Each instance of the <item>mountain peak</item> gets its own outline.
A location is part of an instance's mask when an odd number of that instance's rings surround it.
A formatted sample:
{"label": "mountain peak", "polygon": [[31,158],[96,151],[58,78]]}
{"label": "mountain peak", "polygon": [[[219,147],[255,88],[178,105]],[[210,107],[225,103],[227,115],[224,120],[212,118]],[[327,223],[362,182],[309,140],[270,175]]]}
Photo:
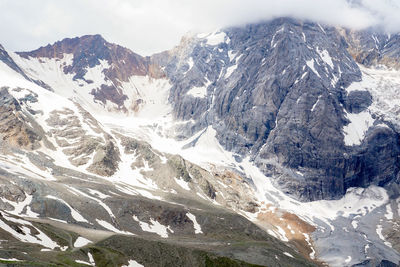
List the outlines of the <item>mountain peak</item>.
{"label": "mountain peak", "polygon": [[68,38],[56,42],[52,44],[48,44],[47,46],[43,46],[35,50],[26,52],[17,52],[20,56],[24,58],[33,57],[57,58],[62,59],[64,54],[74,54],[84,51],[88,52],[90,50],[92,54],[113,46],[117,46],[107,42],[99,33],[94,35],[85,35],[80,37]]}
{"label": "mountain peak", "polygon": [[[109,101],[117,105],[119,109],[126,111],[125,102],[129,97],[123,93],[122,87],[124,82],[129,82],[133,76],[148,76],[154,78],[159,78],[164,76],[163,72],[159,66],[148,57],[143,57],[122,46],[108,42],[99,34],[71,38],[67,38],[29,52],[17,52],[18,55],[25,60],[35,60],[39,64],[44,64],[48,61],[55,61],[56,64],[65,75],[72,75],[73,82],[80,84],[80,86],[88,85],[90,88],[90,94],[94,95],[94,100],[98,101],[104,104]],[[97,77],[92,77],[92,72],[96,72]],[[102,77],[100,85],[98,77]],[[97,78],[97,84],[93,83]]]}
{"label": "mountain peak", "polygon": [[[101,64],[101,60],[107,62],[110,69],[118,69],[122,72],[117,75],[120,81],[128,81],[129,77],[133,75],[146,76],[149,71],[149,59],[141,56],[133,52],[129,49],[116,44],[107,42],[99,33],[94,35],[86,35],[79,37],[71,38],[67,38],[29,52],[17,52],[18,55],[25,59],[32,58],[40,58],[63,59],[66,54],[72,55],[72,64],[65,65],[63,69],[64,73],[70,73],[74,74],[74,80],[80,79],[84,80],[87,68],[92,68]],[[150,75],[162,76],[161,71],[155,71],[154,65],[150,70]]]}

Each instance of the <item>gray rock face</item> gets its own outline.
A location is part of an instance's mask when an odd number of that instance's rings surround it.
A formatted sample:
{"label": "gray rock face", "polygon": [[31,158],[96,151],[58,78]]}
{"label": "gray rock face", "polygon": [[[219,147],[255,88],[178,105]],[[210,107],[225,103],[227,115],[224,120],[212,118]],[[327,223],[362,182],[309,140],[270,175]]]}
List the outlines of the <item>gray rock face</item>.
{"label": "gray rock face", "polygon": [[[156,59],[164,56],[165,71],[173,83],[170,96],[176,118],[191,121],[182,130],[185,137],[209,125],[217,130],[217,138],[225,148],[241,155],[249,154],[265,174],[277,177],[276,183],[288,193],[302,200],[329,199],[340,197],[352,186],[384,185],[395,177],[399,170],[398,154],[400,150],[397,132],[389,128],[371,127],[361,145],[345,146],[343,127],[350,123],[346,114],[364,112],[372,102],[372,96],[367,92],[354,91],[348,94],[345,89],[353,82],[360,81],[362,77],[359,67],[348,51],[353,51],[339,29],[283,18],[240,28],[231,28],[202,38],[198,36],[186,39],[172,53],[156,55]],[[202,87],[204,95],[196,95],[191,92]]]}
{"label": "gray rock face", "polygon": [[399,69],[400,65],[399,61],[400,57],[400,48],[398,44],[400,40],[400,34],[385,34],[373,29],[368,29],[366,30],[360,31],[342,30],[341,33],[349,44],[349,51],[357,62],[366,66],[383,65],[394,68]]}
{"label": "gray rock face", "polygon": [[372,98],[371,94],[367,91],[351,91],[350,94],[349,92],[345,101],[345,106],[347,110],[351,113],[359,113],[367,109],[372,103]]}
{"label": "gray rock face", "polygon": [[[27,115],[21,111],[22,108],[20,103],[8,92],[9,88],[4,87],[0,89],[0,136],[2,140],[14,146],[30,149],[38,148],[40,146],[38,142],[42,139],[41,133],[43,130]],[[24,101],[35,101],[35,96],[31,93],[30,97],[26,97]]]}
{"label": "gray rock face", "polygon": [[51,89],[47,84],[42,81],[29,78],[24,72],[14,61],[10,56],[8,53],[0,43],[0,61],[4,63],[9,67],[15,71],[20,74],[26,79],[35,83],[40,86],[49,90],[51,90]]}
{"label": "gray rock face", "polygon": [[94,155],[93,162],[88,168],[88,170],[99,175],[106,176],[110,176],[115,173],[118,167],[120,160],[120,154],[117,148],[112,141],[108,141],[105,146],[99,146],[96,150]]}
{"label": "gray rock face", "polygon": [[30,80],[21,69],[13,60],[8,53],[1,44],[0,46],[0,61],[7,65],[9,67],[23,76],[27,79]]}

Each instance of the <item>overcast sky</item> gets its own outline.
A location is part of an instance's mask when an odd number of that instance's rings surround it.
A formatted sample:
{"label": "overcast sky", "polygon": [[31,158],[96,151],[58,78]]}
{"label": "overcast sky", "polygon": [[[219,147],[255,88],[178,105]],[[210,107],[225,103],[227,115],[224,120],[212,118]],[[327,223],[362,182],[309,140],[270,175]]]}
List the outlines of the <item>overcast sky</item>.
{"label": "overcast sky", "polygon": [[189,31],[198,32],[206,32],[226,26],[237,25],[265,20],[281,16],[290,16],[303,19],[308,19],[328,24],[332,24],[355,28],[362,28],[372,26],[383,27],[386,31],[395,32],[400,31],[400,0],[0,0],[0,43],[10,50],[15,51],[24,51],[31,50],[67,37],[72,37],[90,34],[100,33],[109,41],[123,45],[142,55],[149,55],[153,53],[171,48],[178,43],[182,35]]}

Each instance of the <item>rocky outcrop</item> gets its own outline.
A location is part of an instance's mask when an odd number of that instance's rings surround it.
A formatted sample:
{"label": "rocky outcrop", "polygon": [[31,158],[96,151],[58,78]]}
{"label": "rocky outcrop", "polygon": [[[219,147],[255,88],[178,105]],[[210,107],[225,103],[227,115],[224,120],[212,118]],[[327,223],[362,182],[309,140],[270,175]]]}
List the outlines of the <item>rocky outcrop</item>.
{"label": "rocky outcrop", "polygon": [[390,68],[400,69],[400,65],[399,61],[400,57],[400,48],[398,45],[400,38],[400,34],[386,34],[377,29],[369,29],[360,31],[356,31],[347,29],[339,29],[340,33],[344,36],[348,45],[349,52],[353,57],[356,62],[366,66],[372,66],[383,65]]}
{"label": "rocky outcrop", "polygon": [[104,146],[98,146],[95,151],[92,164],[88,168],[88,170],[96,174],[103,176],[110,176],[115,173],[118,167],[120,160],[120,155],[118,149],[112,141],[108,141]]}
{"label": "rocky outcrop", "polygon": [[371,94],[367,91],[352,91],[348,93],[346,98],[344,102],[345,108],[351,113],[359,113],[367,109],[372,103],[372,98]]}
{"label": "rocky outcrop", "polygon": [[110,176],[116,172],[120,159],[120,153],[114,142],[113,138],[103,130],[97,121],[88,113],[77,104],[79,114],[70,109],[55,110],[51,112],[49,117],[46,121],[50,129],[49,133],[54,139],[57,145],[68,158],[71,163],[75,166],[87,166],[87,170],[93,173],[103,176]]}
{"label": "rocky outcrop", "polygon": [[184,159],[179,156],[174,156],[169,159],[168,164],[175,170],[175,174],[177,178],[182,179],[187,182],[189,182],[191,181],[191,177],[187,169],[186,162]]}
{"label": "rocky outcrop", "polygon": [[13,60],[8,53],[1,44],[0,47],[0,61],[7,65],[9,67],[29,80],[29,79],[21,69]]}
{"label": "rocky outcrop", "polygon": [[40,80],[36,80],[29,77],[26,74],[14,61],[10,56],[8,52],[4,49],[4,48],[0,43],[0,61],[2,62],[15,71],[21,75],[26,79],[35,83],[40,86],[49,90],[52,90],[46,83]]}
{"label": "rocky outcrop", "polygon": [[[121,141],[121,145],[125,148],[122,153],[135,156],[133,161],[130,165],[133,172],[139,170],[141,175],[152,180],[158,187],[168,191],[177,191],[181,195],[193,195],[193,191],[204,200],[214,201],[234,210],[244,210],[250,212],[256,212],[259,208],[256,198],[251,192],[251,186],[245,178],[234,172],[224,169],[206,170],[186,160],[180,156],[164,154],[155,150],[148,143],[117,134]],[[177,180],[187,185],[185,189],[182,186],[177,184]]]}
{"label": "rocky outcrop", "polygon": [[[39,127],[29,115],[22,112],[22,108],[20,102],[15,99],[8,91],[11,88],[0,88],[0,135],[2,140],[13,146],[29,149],[34,149],[40,146],[39,142],[42,140],[42,134],[43,130]],[[25,97],[25,101],[36,102],[34,92]],[[12,90],[18,90],[17,88]]]}

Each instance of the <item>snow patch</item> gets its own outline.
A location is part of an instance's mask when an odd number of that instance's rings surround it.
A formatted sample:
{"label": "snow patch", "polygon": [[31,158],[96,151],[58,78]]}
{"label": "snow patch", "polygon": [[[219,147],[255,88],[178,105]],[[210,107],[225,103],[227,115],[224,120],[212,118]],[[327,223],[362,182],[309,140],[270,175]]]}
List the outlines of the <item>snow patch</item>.
{"label": "snow patch", "polygon": [[207,95],[207,88],[206,86],[202,86],[200,87],[194,87],[189,90],[186,94],[197,98],[205,98]]}
{"label": "snow patch", "polygon": [[49,195],[45,197],[51,199],[58,201],[62,203],[70,209],[71,215],[74,220],[78,222],[82,222],[89,223],[80,213],[73,208],[66,202],[63,200],[53,196]]}
{"label": "snow patch", "polygon": [[319,95],[317,101],[316,101],[311,109],[311,112],[313,112],[318,104],[320,100],[320,99],[322,96],[323,95]]}
{"label": "snow patch", "polygon": [[229,78],[233,72],[237,69],[238,65],[236,64],[235,64],[231,66],[226,69],[226,72],[224,76],[225,79]]}
{"label": "snow patch", "polygon": [[95,262],[93,256],[90,252],[88,252],[88,256],[90,263],[94,266],[95,266]]}
{"label": "snow patch", "polygon": [[352,225],[355,230],[358,226],[358,222],[356,220],[352,220],[351,225],[352,223]]}
{"label": "snow patch", "polygon": [[[128,97],[128,109],[135,111],[133,115],[136,119],[151,120],[162,118],[171,112],[172,108],[168,100],[169,93],[171,85],[168,79],[155,79],[148,76],[131,76],[128,82],[123,82],[122,87],[124,92]],[[144,102],[140,106],[138,111],[134,110],[137,106],[136,101],[140,99]],[[99,111],[107,117],[111,115],[106,113]],[[123,115],[121,118],[126,118]]]}
{"label": "snow patch", "polygon": [[317,70],[316,70],[314,65],[315,61],[314,59],[310,59],[312,60],[308,60],[307,59],[306,64],[319,78],[320,76]]}
{"label": "snow patch", "polygon": [[346,146],[349,146],[360,145],[365,136],[365,134],[369,128],[373,125],[374,120],[371,115],[368,111],[364,111],[357,114],[353,113],[346,113],[348,119],[349,119],[350,123],[347,125],[343,127],[344,135],[344,141]]}
{"label": "snow patch", "polygon": [[210,34],[206,37],[207,43],[208,45],[215,46],[221,44],[219,43],[224,43],[226,38],[230,39],[229,38],[225,33],[225,32],[220,31],[216,31]]}
{"label": "snow patch", "polygon": [[275,41],[275,39],[276,35],[284,31],[285,29],[285,27],[283,26],[277,30],[274,34],[271,40],[270,45],[273,48],[275,48],[277,44]]}
{"label": "snow patch", "polygon": [[110,231],[120,234],[127,235],[134,235],[133,233],[125,231],[122,231],[116,228],[112,225],[106,221],[101,220],[97,219],[96,218],[97,223],[103,227],[109,230]]}
{"label": "snow patch", "polygon": [[78,237],[74,243],[74,247],[78,248],[81,247],[85,246],[90,243],[91,243],[93,242],[83,237]]}
{"label": "snow patch", "polygon": [[99,205],[103,207],[110,216],[110,217],[115,219],[115,216],[112,211],[105,203],[100,200],[89,195],[71,186],[67,186],[69,189],[85,197],[93,200],[99,204]]}
{"label": "snow patch", "polygon": [[[55,249],[53,248],[59,247],[57,243],[52,240],[45,234],[39,229],[35,227],[29,222],[24,220],[11,217],[2,212],[3,217],[0,221],[0,228],[9,233],[15,238],[23,242],[38,244],[50,249]],[[7,220],[23,225],[20,229],[21,229],[22,233],[18,232],[8,225],[3,219]],[[31,229],[26,226],[28,226],[35,229],[39,233],[35,235],[32,235]]]}
{"label": "snow patch", "polygon": [[302,37],[304,42],[306,42],[306,37],[303,31],[302,33]]}
{"label": "snow patch", "polygon": [[0,260],[5,261],[23,261],[15,258],[14,258],[0,258]]}
{"label": "snow patch", "polygon": [[389,204],[386,205],[386,212],[385,217],[389,220],[393,220],[393,213],[390,202]]}
{"label": "snow patch", "polygon": [[88,262],[81,260],[75,260],[76,264],[77,263],[88,265],[93,265],[89,262]]}
{"label": "snow patch", "polygon": [[269,229],[267,229],[267,233],[272,236],[278,239],[279,239],[278,235],[273,231]]}
{"label": "snow patch", "polygon": [[120,267],[144,267],[144,265],[138,263],[137,261],[133,260],[129,260],[128,263],[128,265],[124,265]]}
{"label": "snow patch", "polygon": [[400,124],[400,118],[398,115],[400,112],[400,71],[383,68],[367,68],[361,65],[358,65],[362,73],[362,81],[352,83],[346,90],[348,93],[354,91],[367,91],[372,94],[373,102],[369,109],[372,113],[396,124]]}
{"label": "snow patch", "polygon": [[137,154],[133,153],[131,154],[125,153],[125,149],[122,145],[120,139],[117,143],[119,151],[121,152],[121,161],[119,164],[117,172],[110,178],[106,178],[109,180],[111,179],[117,186],[118,184],[118,189],[122,192],[135,195],[140,194],[147,198],[156,199],[162,199],[158,197],[151,194],[148,190],[156,190],[160,188],[154,183],[154,181],[143,176],[142,171],[146,172],[152,170],[148,165],[148,161],[143,161],[144,167],[132,169],[131,164],[136,161]]}
{"label": "snow patch", "polygon": [[228,56],[231,63],[235,58],[237,54],[237,52],[232,52],[234,51],[230,50],[228,52]]}
{"label": "snow patch", "polygon": [[294,258],[290,253],[286,252],[283,253],[283,254],[289,257]]}
{"label": "snow patch", "polygon": [[88,188],[88,190],[90,193],[91,194],[100,198],[103,199],[110,197],[109,195],[104,194],[99,191],[92,189]]}
{"label": "snow patch", "polygon": [[186,216],[193,222],[194,226],[195,234],[203,234],[200,224],[199,225],[196,219],[195,215],[192,215],[194,214],[188,212],[187,214],[186,212]]}
{"label": "snow patch", "polygon": [[152,219],[150,219],[150,223],[146,223],[139,220],[137,216],[133,215],[133,219],[138,222],[140,226],[143,231],[155,233],[159,235],[163,238],[168,238],[168,231],[171,233],[175,232],[169,227],[171,226],[165,226],[161,224],[157,221]]}
{"label": "snow patch", "polygon": [[287,237],[286,236],[286,232],[279,226],[277,225],[275,226],[278,230],[279,239],[285,242],[288,242],[289,241]]}
{"label": "snow patch", "polygon": [[317,51],[323,61],[330,66],[333,71],[334,67],[334,64],[333,64],[331,56],[330,56],[328,51],[326,49],[322,50],[321,51],[318,47],[317,50]]}
{"label": "snow patch", "polygon": [[175,182],[181,187],[186,190],[190,191],[191,190],[188,182],[184,181],[181,177],[180,179],[174,178]]}
{"label": "snow patch", "polygon": [[384,240],[384,244],[389,247],[392,247],[392,244],[390,242],[386,241],[385,237],[383,236],[382,231],[383,230],[382,225],[378,224],[380,225],[377,225],[376,232],[379,237],[383,242]]}
{"label": "snow patch", "polygon": [[189,70],[190,71],[194,65],[194,62],[192,57],[190,57],[187,62],[187,63],[189,66],[188,70],[184,73],[186,74]]}
{"label": "snow patch", "polygon": [[27,208],[26,211],[26,216],[36,218],[40,215],[39,214],[32,212],[30,208],[29,204],[31,204],[33,198],[32,195],[29,195],[25,193],[25,200],[20,202],[14,202],[7,199],[3,197],[0,197],[1,200],[6,203],[10,204],[15,209],[12,211],[8,211],[9,214],[17,215],[23,215],[22,212],[25,207]]}
{"label": "snow patch", "polygon": [[311,259],[315,259],[315,252],[314,248],[311,243],[310,238],[310,236],[308,234],[304,233],[303,234],[305,238],[305,240],[309,246],[312,251],[309,255]]}

